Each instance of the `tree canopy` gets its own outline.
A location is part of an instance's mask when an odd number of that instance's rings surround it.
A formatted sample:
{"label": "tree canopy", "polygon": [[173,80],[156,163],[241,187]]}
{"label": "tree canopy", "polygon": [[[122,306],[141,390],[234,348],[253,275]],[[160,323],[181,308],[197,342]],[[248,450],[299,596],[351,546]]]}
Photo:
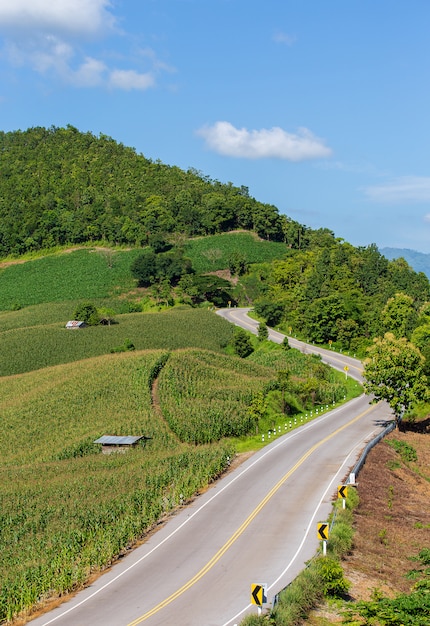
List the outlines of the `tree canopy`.
{"label": "tree canopy", "polygon": [[[313,244],[306,249],[288,250],[284,258],[262,267],[248,269],[254,281],[260,287],[253,302],[255,312],[271,326],[281,325],[299,334],[302,338],[315,343],[334,343],[337,348],[362,353],[374,336],[381,336],[386,332],[392,332],[398,337],[411,338],[417,326],[429,324],[430,317],[425,315],[430,299],[430,282],[424,274],[416,274],[403,260],[389,261],[380,254],[374,244],[357,248],[346,242],[328,237],[326,232],[313,231]],[[426,336],[424,328],[420,337]]]}
{"label": "tree canopy", "polygon": [[375,338],[372,346],[368,348],[368,357],[365,361],[364,375],[365,381],[364,387],[366,392],[374,395],[375,401],[386,400],[392,408],[398,427],[404,413],[416,402],[428,399],[429,395],[427,380],[424,370],[425,359],[417,348],[404,337],[398,338],[392,333],[387,333],[382,337]]}
{"label": "tree canopy", "polygon": [[250,196],[247,188],[213,180],[194,169],[185,170],[149,159],[105,135],[96,136],[89,132],[83,133],[71,126],[64,128],[31,128],[24,131],[0,132],[0,148],[2,164],[0,183],[0,257],[59,245],[103,241],[113,244],[147,245],[160,235],[182,232],[189,236],[214,234],[239,228],[256,231],[262,238],[289,242],[294,247],[296,243],[289,233],[307,229],[280,215],[276,207],[258,201]]}

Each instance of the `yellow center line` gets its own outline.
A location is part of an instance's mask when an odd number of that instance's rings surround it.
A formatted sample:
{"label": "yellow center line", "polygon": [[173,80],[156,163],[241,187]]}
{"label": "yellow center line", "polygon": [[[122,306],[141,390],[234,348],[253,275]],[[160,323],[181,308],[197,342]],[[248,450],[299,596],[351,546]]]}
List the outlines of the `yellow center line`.
{"label": "yellow center line", "polygon": [[136,626],[152,616],[172,602],[190,588],[204,576],[220,559],[246,529],[267,503],[280,488],[315,450],[368,413],[374,409],[374,407],[370,407],[363,412],[311,447],[297,462],[278,482],[268,493],[247,518],[228,540],[200,571],[179,589],[142,616],[132,622],[127,626]]}

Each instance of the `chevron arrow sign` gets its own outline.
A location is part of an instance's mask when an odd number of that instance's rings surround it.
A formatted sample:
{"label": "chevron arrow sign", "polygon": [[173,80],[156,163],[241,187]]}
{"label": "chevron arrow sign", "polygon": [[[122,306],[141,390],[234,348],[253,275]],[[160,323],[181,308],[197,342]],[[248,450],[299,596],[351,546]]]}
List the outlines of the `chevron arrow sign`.
{"label": "chevron arrow sign", "polygon": [[317,536],[319,540],[328,540],[329,531],[329,527],[328,523],[318,523],[317,528]]}

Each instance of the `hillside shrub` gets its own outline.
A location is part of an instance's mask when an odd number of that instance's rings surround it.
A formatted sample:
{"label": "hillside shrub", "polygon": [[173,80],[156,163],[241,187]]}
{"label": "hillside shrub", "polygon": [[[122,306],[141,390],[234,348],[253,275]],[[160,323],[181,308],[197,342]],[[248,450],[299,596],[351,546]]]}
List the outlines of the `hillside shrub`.
{"label": "hillside shrub", "polygon": [[228,267],[232,275],[241,276],[246,273],[248,265],[246,257],[242,252],[235,251],[228,257]]}
{"label": "hillside shrub", "polygon": [[415,591],[410,594],[401,594],[393,599],[382,597],[378,597],[371,601],[360,601],[349,607],[344,614],[344,624],[381,624],[388,626],[427,626],[430,622],[430,593],[427,591]]}
{"label": "hillside shrub", "polygon": [[387,442],[400,456],[404,462],[413,462],[417,461],[417,452],[412,446],[405,442],[400,440],[395,439],[387,440]]}
{"label": "hillside shrub", "polygon": [[134,344],[130,339],[126,339],[124,343],[120,346],[114,348],[109,352],[114,353],[125,352],[129,351],[133,351],[136,349]]}
{"label": "hillside shrub", "polygon": [[325,557],[321,557],[316,560],[316,566],[320,576],[320,586],[321,584],[325,596],[341,597],[350,589],[350,583],[344,576],[343,568],[338,560],[327,556]]}
{"label": "hillside shrub", "polygon": [[73,316],[75,320],[78,320],[86,323],[87,325],[92,326],[98,325],[100,322],[100,316],[96,306],[90,302],[86,302],[79,305],[75,310]]}
{"label": "hillside shrub", "polygon": [[234,351],[239,357],[244,358],[248,357],[254,350],[252,342],[247,332],[240,328],[236,328],[232,339],[230,343],[232,346]]}
{"label": "hillside shrub", "polygon": [[267,340],[269,336],[269,333],[268,328],[266,324],[262,322],[260,322],[258,326],[258,340],[261,341]]}

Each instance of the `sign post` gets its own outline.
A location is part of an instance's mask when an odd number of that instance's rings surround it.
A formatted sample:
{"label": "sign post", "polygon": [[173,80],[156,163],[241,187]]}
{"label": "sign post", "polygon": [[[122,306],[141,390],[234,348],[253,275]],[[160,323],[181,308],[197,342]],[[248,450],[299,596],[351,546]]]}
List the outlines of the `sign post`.
{"label": "sign post", "polygon": [[345,365],[344,368],[346,379],[348,376],[348,374],[349,366]]}

